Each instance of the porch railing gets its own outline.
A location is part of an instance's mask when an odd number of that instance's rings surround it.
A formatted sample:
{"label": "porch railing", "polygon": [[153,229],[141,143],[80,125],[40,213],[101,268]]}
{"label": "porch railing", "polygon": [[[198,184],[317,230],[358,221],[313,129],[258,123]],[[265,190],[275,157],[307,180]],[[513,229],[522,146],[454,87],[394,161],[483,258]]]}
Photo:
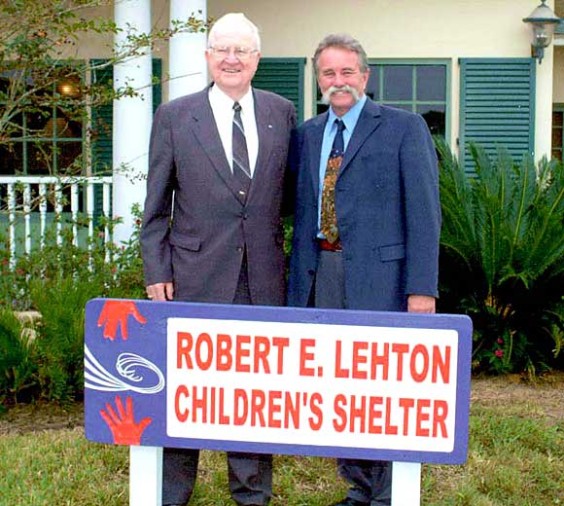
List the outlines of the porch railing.
{"label": "porch railing", "polygon": [[[56,244],[62,244],[64,233],[71,233],[73,245],[91,248],[95,230],[95,218],[101,216],[109,217],[111,213],[111,190],[112,176],[97,177],[14,176],[0,176],[0,232],[4,234],[9,248],[9,266],[14,267],[18,255],[29,253],[36,248],[44,248],[48,227],[53,227]],[[104,243],[111,241],[109,226],[103,226]]]}

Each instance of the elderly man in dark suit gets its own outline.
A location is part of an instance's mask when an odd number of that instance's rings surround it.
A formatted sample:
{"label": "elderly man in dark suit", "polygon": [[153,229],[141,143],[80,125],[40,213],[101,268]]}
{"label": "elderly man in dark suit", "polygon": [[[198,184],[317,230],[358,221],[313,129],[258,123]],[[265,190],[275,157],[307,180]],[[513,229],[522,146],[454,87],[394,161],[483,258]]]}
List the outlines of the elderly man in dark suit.
{"label": "elderly man in dark suit", "polygon": [[[290,267],[288,302],[292,306],[434,313],[438,279],[438,255],[440,224],[437,163],[433,142],[424,120],[413,113],[378,105],[364,95],[370,72],[366,55],[359,42],[347,35],[329,35],[320,43],[314,57],[314,64],[323,98],[330,106],[329,111],[303,123],[292,142],[290,159],[298,172],[293,245]],[[351,485],[347,498],[334,506],[383,506],[391,503],[391,466],[388,462],[338,459],[339,472]]]}
{"label": "elderly man in dark suit", "polygon": [[[260,40],[257,28],[243,14],[228,14],[216,21],[210,32],[206,57],[213,84],[203,91],[174,100],[161,106],[155,115],[150,146],[150,162],[141,239],[147,294],[150,299],[240,304],[283,305],[285,295],[283,240],[281,212],[287,155],[290,133],[295,124],[295,110],[291,102],[275,94],[251,88],[251,81],[256,71],[260,56]],[[267,505],[271,499],[272,456],[231,452],[228,456],[229,482],[233,500],[240,505]],[[198,450],[164,449],[163,505],[185,505],[191,496],[197,472]]]}

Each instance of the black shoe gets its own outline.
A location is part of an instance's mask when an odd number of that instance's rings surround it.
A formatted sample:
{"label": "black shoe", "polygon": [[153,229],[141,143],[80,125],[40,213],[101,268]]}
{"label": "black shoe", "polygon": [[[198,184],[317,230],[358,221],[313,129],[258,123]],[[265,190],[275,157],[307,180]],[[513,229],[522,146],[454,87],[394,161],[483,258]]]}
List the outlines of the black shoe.
{"label": "black shoe", "polygon": [[369,503],[362,502],[351,498],[345,498],[345,499],[339,502],[333,504],[330,506],[369,506]]}

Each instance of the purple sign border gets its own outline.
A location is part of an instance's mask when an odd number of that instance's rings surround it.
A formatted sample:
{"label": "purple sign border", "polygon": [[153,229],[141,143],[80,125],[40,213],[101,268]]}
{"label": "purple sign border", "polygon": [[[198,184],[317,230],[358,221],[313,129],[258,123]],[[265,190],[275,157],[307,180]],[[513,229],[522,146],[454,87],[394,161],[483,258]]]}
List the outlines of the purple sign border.
{"label": "purple sign border", "polygon": [[[149,416],[151,421],[144,430],[139,444],[146,446],[178,447],[230,451],[334,457],[443,464],[463,464],[467,459],[471,368],[472,324],[470,318],[464,315],[440,314],[423,314],[350,310],[327,310],[308,308],[271,307],[169,302],[153,302],[144,300],[94,299],[86,303],[85,346],[103,368],[108,370],[114,366],[115,358],[120,354],[138,353],[159,367],[166,377],[166,339],[168,318],[198,318],[222,320],[226,319],[269,322],[317,324],[328,324],[453,330],[458,333],[457,389],[456,396],[455,444],[452,452],[411,451],[270,443],[252,443],[246,442],[172,438],[166,435],[166,388],[152,395],[129,391],[107,392],[85,387],[85,433],[89,440],[102,443],[115,443],[112,432],[100,413],[105,410],[108,414],[108,405],[115,407],[116,397],[131,398],[135,408],[134,417],[140,419]],[[122,316],[110,330],[114,338],[103,337],[108,333],[108,322],[102,321],[101,314],[107,301],[121,302],[133,305],[146,322],[141,322],[132,314]]]}

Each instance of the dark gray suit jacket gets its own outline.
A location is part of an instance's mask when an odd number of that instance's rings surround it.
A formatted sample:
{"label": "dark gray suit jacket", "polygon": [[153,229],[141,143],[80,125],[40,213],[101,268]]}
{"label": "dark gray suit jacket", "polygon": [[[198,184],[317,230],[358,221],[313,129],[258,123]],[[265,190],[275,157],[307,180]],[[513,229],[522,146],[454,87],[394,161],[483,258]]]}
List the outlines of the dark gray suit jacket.
{"label": "dark gray suit jacket", "polygon": [[284,275],[283,232],[281,222],[281,209],[290,132],[295,125],[295,109],[291,102],[270,92],[253,89],[259,142],[259,152],[252,182],[246,201],[238,193],[239,188],[231,172],[214,119],[206,89],[159,106],[155,116],[151,136],[147,190],[141,234],[141,243],[146,285],[174,281],[175,300],[227,303],[233,302],[245,247],[247,252],[249,284],[253,304],[280,305],[284,303]]}

